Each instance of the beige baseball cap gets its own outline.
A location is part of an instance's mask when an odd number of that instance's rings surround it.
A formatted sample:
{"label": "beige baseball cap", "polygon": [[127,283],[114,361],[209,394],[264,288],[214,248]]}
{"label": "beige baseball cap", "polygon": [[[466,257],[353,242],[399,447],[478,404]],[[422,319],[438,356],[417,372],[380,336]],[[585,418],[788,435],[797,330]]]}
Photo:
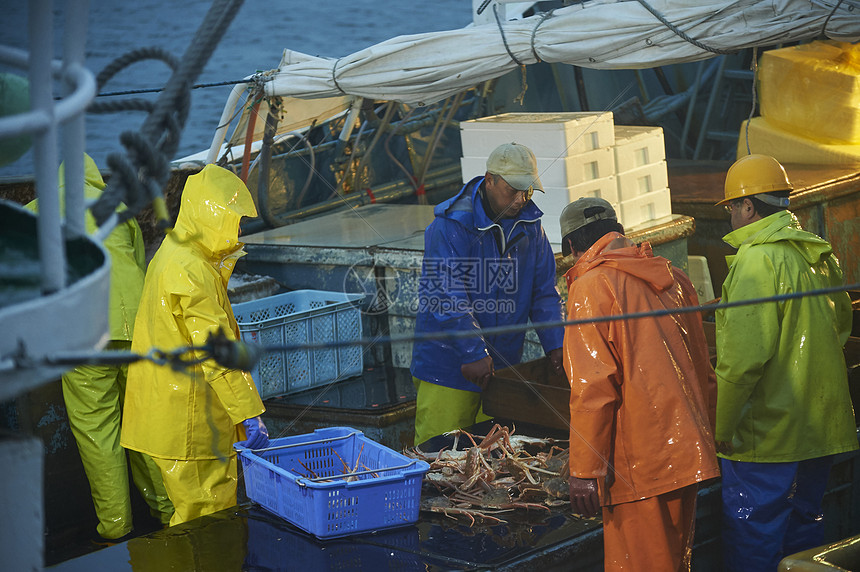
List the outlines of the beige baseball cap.
{"label": "beige baseball cap", "polygon": [[522,191],[532,188],[543,192],[542,185],[539,178],[535,155],[528,147],[513,142],[503,144],[494,149],[487,161],[487,172],[500,176],[514,189]]}
{"label": "beige baseball cap", "polygon": [[[597,197],[582,197],[564,207],[560,217],[561,236],[564,237],[568,234],[590,223],[605,219],[609,219],[617,222],[617,216],[614,209],[610,203],[604,199]],[[585,210],[592,207],[603,207],[604,210],[585,218]]]}

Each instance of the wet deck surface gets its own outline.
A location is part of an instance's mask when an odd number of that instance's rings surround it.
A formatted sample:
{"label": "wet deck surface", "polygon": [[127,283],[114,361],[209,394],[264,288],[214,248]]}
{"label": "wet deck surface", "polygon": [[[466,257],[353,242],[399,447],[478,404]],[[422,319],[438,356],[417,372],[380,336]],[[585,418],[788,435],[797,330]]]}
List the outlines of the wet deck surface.
{"label": "wet deck surface", "polygon": [[[184,524],[149,533],[115,546],[101,549],[79,542],[68,545],[64,555],[56,552],[51,569],[63,571],[108,570],[160,571],[165,570],[273,570],[296,569],[319,570],[368,569],[427,570],[522,569],[552,569],[557,566],[564,570],[591,571],[602,570],[602,527],[599,519],[582,519],[571,514],[568,505],[537,513],[520,510],[503,514],[506,524],[470,524],[466,518],[453,518],[440,514],[421,511],[416,524],[338,539],[319,540],[280,517],[247,500],[240,489],[240,505]],[[517,434],[563,437],[559,431],[518,423]],[[423,451],[434,451],[451,445],[452,437],[439,436],[421,445]],[[484,422],[468,429],[476,434],[484,434],[494,422]],[[577,563],[571,568],[573,554]]]}
{"label": "wet deck surface", "polygon": [[[547,516],[519,515],[508,523],[491,526],[471,526],[440,515],[422,513],[416,524],[374,533],[323,541],[316,539],[280,518],[250,503],[242,505],[60,563],[49,569],[66,572],[101,570],[165,571],[170,570],[278,570],[289,569],[322,570],[346,569],[357,570],[465,570],[495,568],[550,569],[565,562],[564,569],[588,571],[602,569],[602,535],[600,521],[580,519],[563,510],[555,510]],[[580,554],[572,568],[570,556]]]}

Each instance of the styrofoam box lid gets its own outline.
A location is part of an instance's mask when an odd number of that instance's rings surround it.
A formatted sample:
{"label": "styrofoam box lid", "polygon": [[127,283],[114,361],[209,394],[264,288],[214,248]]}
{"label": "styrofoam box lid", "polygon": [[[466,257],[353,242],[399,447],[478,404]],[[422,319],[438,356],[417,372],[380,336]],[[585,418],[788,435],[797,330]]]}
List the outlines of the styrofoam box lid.
{"label": "styrofoam box lid", "polygon": [[634,199],[620,202],[619,222],[628,230],[650,221],[659,219],[671,215],[671,196],[669,188],[666,188],[643,195]]}
{"label": "styrofoam box lid", "polygon": [[[548,187],[566,187],[592,180],[604,178],[612,175],[615,171],[614,155],[610,146],[570,156],[555,158],[536,157],[536,161],[539,175],[542,185]],[[472,177],[483,175],[486,171],[486,159],[482,157],[467,157],[461,157],[461,168],[464,182],[470,181]]]}
{"label": "styrofoam box lid", "polygon": [[615,155],[617,172],[623,172],[634,168],[664,160],[666,155],[663,131],[661,127],[643,126],[619,126],[615,125]]}
{"label": "styrofoam box lid", "polygon": [[463,156],[486,157],[499,145],[506,142],[515,142],[529,147],[537,157],[561,157],[599,148],[612,146],[614,142],[613,116],[611,112],[573,112],[569,113],[511,113],[460,122]]}
{"label": "styrofoam box lid", "polygon": [[483,129],[507,129],[512,125],[527,124],[536,129],[549,129],[553,130],[570,128],[572,126],[580,126],[598,120],[613,120],[613,115],[611,111],[604,112],[563,112],[541,113],[514,112],[478,118],[461,122],[461,129],[469,129],[475,127]]}
{"label": "styrofoam box lid", "polygon": [[665,161],[661,161],[656,163],[635,168],[624,172],[620,172],[616,174],[616,179],[618,187],[618,195],[620,201],[630,200],[643,195],[668,187],[668,176],[667,165]]}
{"label": "styrofoam box lid", "polygon": [[657,136],[662,140],[663,136],[663,131],[662,127],[656,126],[620,125],[614,125],[615,140],[615,144],[619,146],[639,141]]}

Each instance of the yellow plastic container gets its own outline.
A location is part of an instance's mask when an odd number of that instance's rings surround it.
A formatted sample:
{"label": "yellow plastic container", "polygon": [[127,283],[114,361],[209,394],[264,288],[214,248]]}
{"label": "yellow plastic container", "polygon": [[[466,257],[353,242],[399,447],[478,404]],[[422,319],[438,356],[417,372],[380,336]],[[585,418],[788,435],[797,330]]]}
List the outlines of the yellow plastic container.
{"label": "yellow plastic container", "polygon": [[[848,144],[838,145],[825,144],[779,128],[763,117],[754,117],[749,123],[749,148],[752,153],[770,155],[782,163],[816,164],[821,165],[860,165],[860,144],[852,145]],[[740,129],[737,150],[737,159],[747,155],[747,121],[743,121]]]}
{"label": "yellow plastic container", "polygon": [[816,41],[809,44],[767,51],[761,55],[759,71],[761,115],[772,124],[785,130],[828,144],[860,144],[860,45],[834,41]]}

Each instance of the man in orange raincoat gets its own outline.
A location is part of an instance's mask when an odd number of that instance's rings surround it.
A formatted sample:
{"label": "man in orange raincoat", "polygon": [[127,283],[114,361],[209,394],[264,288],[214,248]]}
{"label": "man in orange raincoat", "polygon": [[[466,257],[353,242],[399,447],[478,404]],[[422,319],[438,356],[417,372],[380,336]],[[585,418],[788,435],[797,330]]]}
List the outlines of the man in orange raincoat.
{"label": "man in orange raincoat", "polygon": [[[564,365],[571,385],[570,468],[570,493],[572,508],[577,513],[592,517],[603,507],[605,570],[689,570],[698,483],[719,476],[713,434],[716,400],[716,379],[711,365],[699,312],[567,326],[564,339]],[[611,205],[601,198],[581,198],[565,208],[560,217],[564,255],[572,254],[576,262],[566,275],[569,291],[567,306],[569,321],[658,310],[670,310],[697,304],[697,295],[688,277],[663,258],[654,256],[648,243],[637,245],[625,237]]]}

